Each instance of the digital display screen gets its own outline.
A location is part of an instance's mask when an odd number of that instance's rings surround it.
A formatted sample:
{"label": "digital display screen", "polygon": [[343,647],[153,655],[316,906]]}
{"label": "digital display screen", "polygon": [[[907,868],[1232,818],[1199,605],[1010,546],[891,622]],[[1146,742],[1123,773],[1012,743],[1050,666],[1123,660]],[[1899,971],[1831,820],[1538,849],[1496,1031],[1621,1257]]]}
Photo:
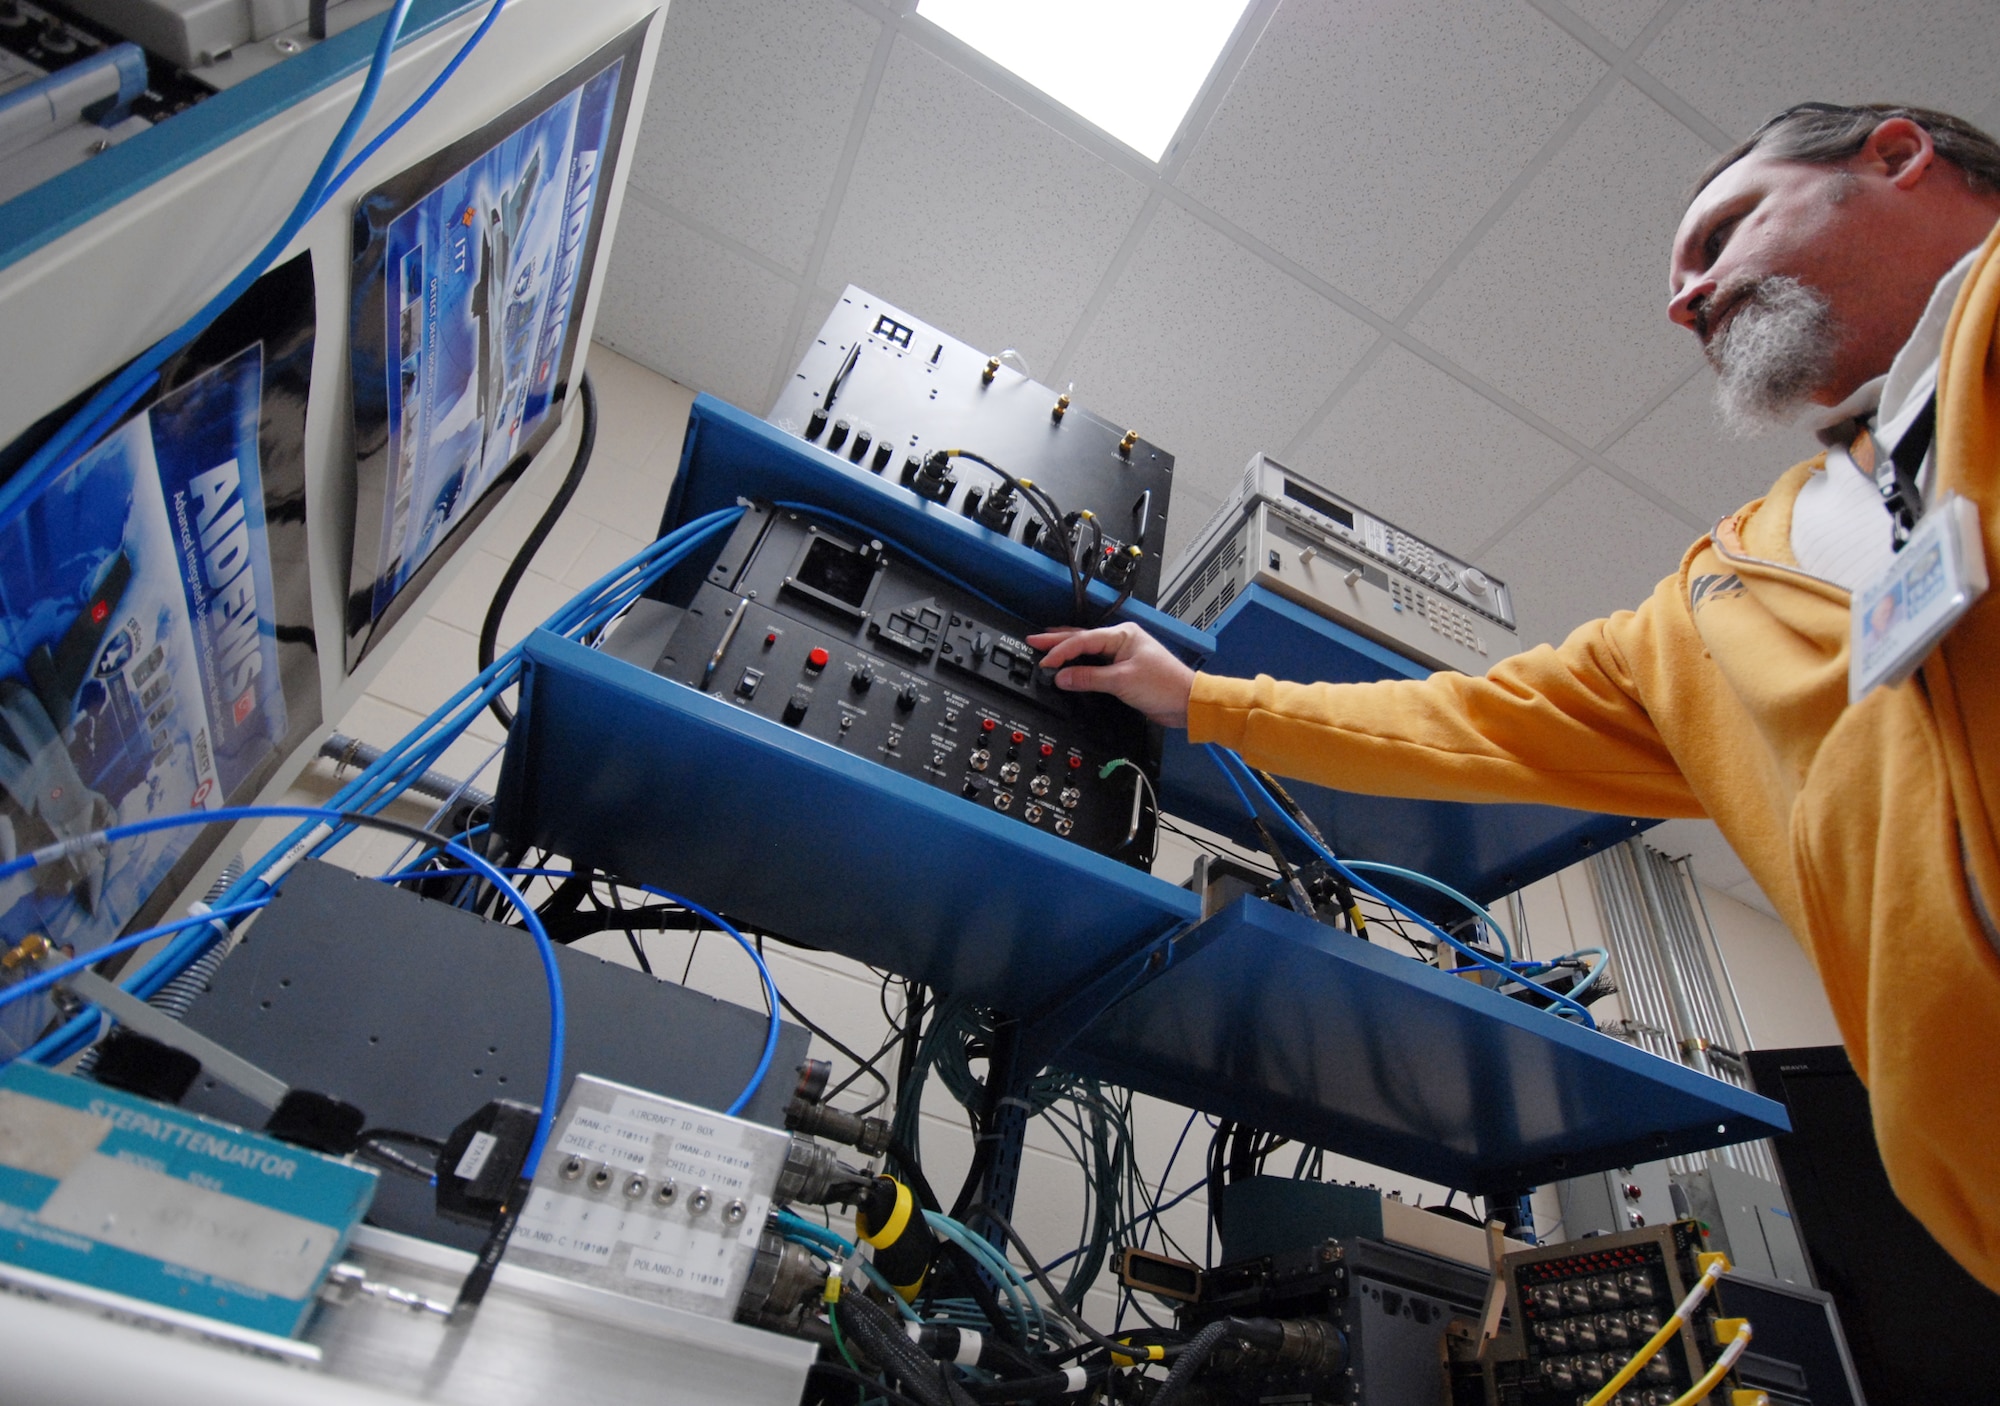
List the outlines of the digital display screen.
{"label": "digital display screen", "polygon": [[1295,500],[1333,520],[1345,528],[1353,529],[1354,519],[1351,512],[1328,499],[1287,479],[1284,484],[1283,493],[1285,497]]}

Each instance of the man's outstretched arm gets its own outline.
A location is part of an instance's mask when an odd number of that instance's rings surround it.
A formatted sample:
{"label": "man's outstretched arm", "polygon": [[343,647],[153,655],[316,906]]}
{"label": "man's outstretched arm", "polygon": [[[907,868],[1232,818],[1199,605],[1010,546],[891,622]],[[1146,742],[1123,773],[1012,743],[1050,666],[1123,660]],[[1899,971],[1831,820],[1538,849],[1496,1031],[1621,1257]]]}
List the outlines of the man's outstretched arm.
{"label": "man's outstretched arm", "polygon": [[1086,630],[1056,629],[1029,638],[1064,689],[1111,693],[1163,725],[1188,727],[1191,742],[1214,741],[1236,748],[1255,764],[1289,776],[1359,793],[1467,801],[1527,801],[1650,816],[1700,816],[1704,812],[1642,701],[1647,689],[1627,660],[1663,677],[1670,668],[1655,636],[1676,605],[1670,586],[1641,608],[1582,626],[1559,647],[1543,646],[1503,661],[1482,678],[1443,671],[1427,679],[1358,684],[1304,684],[1198,675],[1134,623]]}

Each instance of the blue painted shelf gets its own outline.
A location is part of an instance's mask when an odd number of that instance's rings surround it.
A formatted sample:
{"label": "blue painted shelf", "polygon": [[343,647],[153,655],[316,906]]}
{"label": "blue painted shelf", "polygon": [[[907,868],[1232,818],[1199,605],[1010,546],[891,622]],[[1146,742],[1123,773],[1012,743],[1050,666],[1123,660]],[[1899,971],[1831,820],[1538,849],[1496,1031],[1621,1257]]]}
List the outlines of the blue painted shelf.
{"label": "blue painted shelf", "polygon": [[1454,1188],[1498,1192],[1789,1131],[1784,1106],[1267,903],[1245,897],[1177,940],[1173,963],[1082,1031],[1063,1062],[1110,1081]]}
{"label": "blue painted shelf", "polygon": [[705,694],[544,630],[528,639],[521,706],[503,767],[497,828],[508,837],[684,894],[726,916],[1024,1014],[1057,1000],[1107,967],[1199,917],[1199,901],[1186,890]]}

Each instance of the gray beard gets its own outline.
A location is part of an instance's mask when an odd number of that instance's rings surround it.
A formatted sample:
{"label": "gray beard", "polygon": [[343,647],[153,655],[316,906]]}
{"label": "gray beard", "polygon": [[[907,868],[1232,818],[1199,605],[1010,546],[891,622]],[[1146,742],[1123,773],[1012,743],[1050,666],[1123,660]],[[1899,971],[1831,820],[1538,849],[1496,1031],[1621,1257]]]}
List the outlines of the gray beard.
{"label": "gray beard", "polygon": [[1722,330],[1708,342],[1704,354],[1719,376],[1714,399],[1718,414],[1730,432],[1745,438],[1794,419],[1831,372],[1834,355],[1833,320],[1829,300],[1793,277],[1773,276],[1757,280],[1748,298]]}

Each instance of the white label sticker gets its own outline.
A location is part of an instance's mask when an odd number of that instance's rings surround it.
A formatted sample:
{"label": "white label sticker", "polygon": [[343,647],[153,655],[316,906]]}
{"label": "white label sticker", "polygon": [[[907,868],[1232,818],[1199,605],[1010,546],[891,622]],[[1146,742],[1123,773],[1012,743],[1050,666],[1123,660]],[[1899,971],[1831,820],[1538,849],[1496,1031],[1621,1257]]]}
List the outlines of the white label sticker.
{"label": "white label sticker", "polygon": [[770,1211],[771,1201],[768,1196],[758,1195],[748,1201],[748,1213],[743,1222],[738,1238],[742,1243],[754,1245],[759,1241]]}
{"label": "white label sticker", "polygon": [[497,1138],[486,1132],[475,1132],[454,1170],[455,1177],[468,1180],[477,1179],[497,1144]]}
{"label": "white label sticker", "polygon": [[310,1292],[341,1238],[336,1228],[202,1187],[129,1162],[93,1153],[65,1178],[36,1215],[46,1225],[284,1299],[300,1300]]}
{"label": "white label sticker", "polygon": [[709,1143],[688,1141],[676,1138],[667,1159],[668,1173],[682,1182],[708,1186],[720,1196],[725,1193],[732,1197],[746,1196],[750,1188],[754,1163],[750,1155],[740,1150],[715,1146]]}
{"label": "white label sticker", "polygon": [[649,1220],[646,1230],[635,1239],[627,1267],[628,1277],[644,1282],[687,1291],[707,1297],[723,1297],[729,1288],[731,1247],[722,1235],[698,1229],[685,1222]]}
{"label": "white label sticker", "polygon": [[577,1108],[557,1145],[560,1152],[613,1166],[642,1172],[646,1170],[654,1147],[655,1130],[643,1124],[590,1108]]}
{"label": "white label sticker", "polygon": [[741,1130],[731,1119],[697,1109],[670,1106],[657,1101],[627,1094],[617,1094],[614,1098],[610,1116],[620,1121],[644,1127],[679,1138],[688,1137],[706,1142],[734,1146],[740,1143]]}
{"label": "white label sticker", "polygon": [[521,1248],[587,1264],[607,1264],[624,1230],[624,1214],[611,1204],[538,1188],[533,1191],[516,1224],[511,1243]]}
{"label": "white label sticker", "polygon": [[0,1164],[43,1177],[61,1179],[86,1156],[95,1151],[113,1125],[109,1120],[77,1109],[0,1088]]}

